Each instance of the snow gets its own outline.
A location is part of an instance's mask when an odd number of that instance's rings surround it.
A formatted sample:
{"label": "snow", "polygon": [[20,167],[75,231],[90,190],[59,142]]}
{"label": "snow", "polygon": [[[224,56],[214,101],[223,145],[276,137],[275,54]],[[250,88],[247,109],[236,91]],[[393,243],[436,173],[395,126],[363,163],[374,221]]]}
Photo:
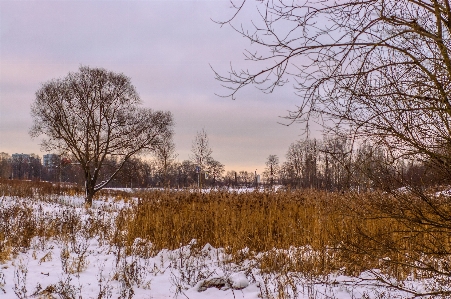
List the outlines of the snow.
{"label": "snow", "polygon": [[[21,297],[26,298],[34,297],[43,298],[50,294],[57,297],[61,294],[71,295],[66,298],[130,298],[178,298],[200,299],[213,298],[217,299],[240,298],[250,299],[265,298],[277,298],[280,291],[290,298],[295,297],[295,289],[297,298],[334,298],[338,299],[363,298],[406,298],[412,295],[393,288],[388,288],[379,281],[386,279],[377,269],[362,273],[357,277],[344,276],[338,271],[325,277],[313,277],[303,273],[264,273],[257,268],[255,261],[247,260],[239,264],[233,263],[223,248],[216,248],[208,244],[197,244],[196,240],[175,250],[162,250],[153,256],[145,257],[139,254],[139,246],[146,243],[151,249],[151,243],[145,240],[137,239],[132,247],[132,255],[126,256],[123,248],[111,245],[96,238],[87,237],[81,232],[76,232],[71,240],[60,238],[44,241],[36,237],[32,241],[30,248],[19,253],[13,258],[0,265],[0,298],[5,299]],[[95,201],[90,211],[82,207],[83,197],[62,196],[58,202],[34,202],[30,200],[6,197],[0,198],[0,208],[4,209],[14,205],[30,204],[36,213],[41,213],[53,217],[61,217],[62,213],[71,211],[83,219],[89,218],[91,214],[100,211],[112,219],[119,209],[125,207],[129,204],[106,199]],[[411,279],[395,283],[414,290],[425,290],[432,281]],[[304,248],[305,254],[315,254]],[[300,249],[293,248],[292,253]],[[258,253],[256,259],[264,253]]]}
{"label": "snow", "polygon": [[[176,295],[184,294],[191,298],[231,298],[240,294],[239,298],[257,298],[259,290],[255,283],[251,287],[243,273],[231,274],[232,288],[222,291],[215,288],[210,288],[203,292],[198,292],[196,285],[189,286],[188,279],[182,280],[183,272],[191,271],[193,275],[216,273],[222,278],[225,274],[223,269],[215,264],[212,258],[216,258],[216,250],[203,261],[206,267],[197,268],[198,261],[192,260],[193,264],[180,264],[179,256],[187,256],[189,249],[189,245],[173,251],[164,250],[152,258],[147,259],[131,256],[117,263],[117,253],[106,245],[101,245],[91,238],[87,245],[87,253],[86,267],[79,273],[74,273],[63,271],[62,254],[64,245],[59,242],[50,242],[40,249],[31,249],[18,255],[14,260],[1,265],[0,270],[4,277],[5,285],[1,288],[5,291],[0,298],[17,298],[15,291],[22,288],[29,295],[43,295],[49,286],[55,286],[62,283],[66,285],[65,288],[77,296],[84,298],[97,297],[103,288],[108,288],[114,298],[126,293],[125,279],[133,280],[133,290],[135,298],[172,298]],[[135,269],[131,271],[124,270],[135,264]],[[126,274],[130,277],[120,277]],[[246,286],[246,289],[237,291]],[[204,282],[201,278],[200,283]]]}
{"label": "snow", "polygon": [[248,285],[249,287],[249,281],[246,276],[244,272],[237,272],[239,273],[235,273],[231,274],[229,278],[231,283],[232,288],[238,289],[242,289],[247,287]]}
{"label": "snow", "polygon": [[440,191],[436,192],[435,195],[437,197],[443,196],[446,197],[450,197],[451,195],[451,189],[447,188],[447,189]]}
{"label": "snow", "polygon": [[[224,187],[205,188],[201,189],[201,193],[208,193],[214,191],[225,191],[233,193],[251,193],[257,191],[269,191],[269,189],[265,189],[261,186],[257,188],[255,187],[230,187],[222,186]],[[107,187],[109,188],[103,188],[103,190],[120,191],[124,192],[131,193],[142,191],[164,191],[168,190],[164,188],[155,188],[157,187],[149,188],[113,188]],[[193,189],[188,189],[180,188],[182,189],[174,188],[168,189],[172,192],[183,191],[197,192],[200,190],[195,188]],[[284,190],[284,186],[280,185],[276,185],[272,187],[273,192],[274,191]]]}

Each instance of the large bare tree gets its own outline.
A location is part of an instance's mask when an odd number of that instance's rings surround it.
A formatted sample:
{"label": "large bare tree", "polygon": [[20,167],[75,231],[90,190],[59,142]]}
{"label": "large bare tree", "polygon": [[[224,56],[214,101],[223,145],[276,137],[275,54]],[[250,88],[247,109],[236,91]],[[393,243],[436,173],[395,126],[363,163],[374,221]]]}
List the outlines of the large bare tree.
{"label": "large bare tree", "polygon": [[[167,134],[173,124],[171,112],[153,111],[149,109],[140,107],[141,101],[129,78],[122,74],[111,72],[100,68],[80,67],[78,72],[70,73],[64,78],[52,80],[44,84],[36,93],[36,98],[31,108],[31,114],[34,122],[30,132],[31,136],[36,137],[42,135],[46,136],[42,143],[42,148],[48,151],[70,152],[80,164],[85,177],[86,203],[92,205],[93,195],[107,185],[129,159],[133,156],[153,149],[160,143],[161,137]],[[119,160],[117,167],[108,178],[98,183],[100,172],[105,161],[111,156]]]}
{"label": "large bare tree", "polygon": [[[391,262],[418,269],[431,276],[441,275],[448,279],[451,275],[448,258],[451,254],[449,241],[445,241],[441,234],[451,234],[450,199],[431,195],[416,187],[407,187],[408,192],[395,190],[407,181],[396,182],[400,177],[386,165],[401,159],[422,160],[435,165],[451,180],[451,6],[450,0],[293,0],[231,0],[234,8],[230,19],[221,23],[230,25],[240,34],[252,42],[245,56],[254,65],[241,69],[232,68],[228,74],[216,72],[216,78],[230,90],[225,96],[236,97],[241,89],[252,84],[268,93],[284,85],[291,85],[299,98],[299,105],[287,116],[289,120],[308,124],[313,120],[322,122],[325,128],[341,135],[345,131],[374,145],[384,149],[384,163],[378,166],[380,170],[368,172],[372,185],[380,181],[380,186],[394,196],[382,204],[379,200],[375,209],[380,212],[380,216],[398,220],[402,231],[388,227],[385,236],[399,236],[415,245],[407,250],[401,243],[391,246],[369,231],[366,240],[374,240],[373,254],[384,254],[388,249],[402,257]],[[410,290],[414,296],[444,293],[436,288],[430,293]],[[369,252],[366,242],[362,242],[358,250]],[[433,263],[438,259],[447,267],[439,267]],[[415,236],[427,236],[420,243]],[[427,254],[432,260],[421,260]]]}
{"label": "large bare tree", "polygon": [[[255,85],[268,93],[283,85],[290,84],[300,98],[298,107],[287,116],[290,120],[308,123],[314,118],[320,117],[329,129],[349,129],[359,136],[371,137],[390,148],[393,153],[426,156],[447,168],[451,173],[451,104],[450,100],[451,62],[450,56],[451,6],[449,0],[354,0],[336,1],[330,0],[274,1],[232,0],[236,10],[232,12],[232,18],[222,23],[230,25],[254,45],[246,52],[246,58],[256,64],[243,70],[233,69],[227,74],[216,73],[216,77],[230,90],[229,96],[236,97],[239,90],[249,85]],[[252,22],[246,19],[254,6],[258,12]]]}

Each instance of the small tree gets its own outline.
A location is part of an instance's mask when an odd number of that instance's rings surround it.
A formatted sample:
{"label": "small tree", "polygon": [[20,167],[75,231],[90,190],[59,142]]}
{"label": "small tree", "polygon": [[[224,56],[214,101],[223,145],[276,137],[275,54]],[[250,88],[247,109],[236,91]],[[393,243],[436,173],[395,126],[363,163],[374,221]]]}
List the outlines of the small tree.
{"label": "small tree", "polygon": [[224,177],[224,181],[227,185],[229,187],[231,186],[236,187],[237,183],[237,172],[233,170],[229,171],[227,171],[226,175]]}
{"label": "small tree", "polygon": [[183,160],[178,166],[176,171],[178,172],[177,175],[177,179],[180,185],[184,187],[190,186],[194,184],[196,178],[195,175],[195,168],[196,166],[192,161],[188,160]]}
{"label": "small tree", "polygon": [[324,136],[324,140],[319,146],[319,153],[323,158],[325,162],[324,177],[326,189],[331,190],[337,189],[338,190],[349,189],[351,186],[351,179],[353,174],[352,155],[352,142],[347,137],[337,136]]}
{"label": "small tree", "polygon": [[[170,129],[173,124],[171,112],[153,111],[139,106],[141,102],[137,93],[129,78],[124,75],[98,68],[80,67],[79,72],[69,73],[66,77],[46,82],[36,93],[36,98],[31,108],[31,114],[34,122],[30,133],[33,138],[44,134],[47,138],[42,143],[42,148],[48,151],[70,152],[80,164],[84,175],[86,195],[85,203],[91,207],[94,194],[109,183],[128,160],[133,156],[154,149],[161,139]],[[100,172],[105,162],[108,157],[116,157],[119,162],[113,173],[103,181],[98,183]]]}
{"label": "small tree", "polygon": [[279,170],[279,159],[277,155],[270,155],[267,159],[266,163],[265,163],[267,167],[265,170],[265,177],[266,175],[270,183],[271,188],[272,187],[274,183],[274,178],[276,177]]}
{"label": "small tree", "polygon": [[301,185],[302,174],[305,166],[304,156],[304,152],[305,147],[303,142],[297,141],[290,145],[286,155],[287,160],[284,164],[284,171],[290,178],[293,184],[297,187]]}
{"label": "small tree", "polygon": [[218,178],[220,178],[224,172],[225,171],[224,166],[223,164],[216,160],[212,158],[209,158],[207,162],[208,172],[212,178],[212,182],[213,186],[216,184]]}
{"label": "small tree", "polygon": [[2,152],[0,154],[0,178],[10,178],[12,173],[12,160],[10,155],[6,153]]}
{"label": "small tree", "polygon": [[212,150],[209,145],[209,142],[207,134],[203,128],[202,131],[198,132],[193,142],[191,151],[193,155],[191,157],[192,162],[197,165],[200,169],[199,174],[199,181],[200,187],[202,187],[202,183],[200,178],[202,177],[202,173],[207,169],[208,162],[211,158]]}
{"label": "small tree", "polygon": [[157,161],[160,170],[162,174],[162,182],[164,187],[169,187],[170,180],[168,178],[168,172],[170,167],[174,162],[178,154],[175,151],[175,145],[173,141],[173,130],[169,130],[162,136],[161,141],[157,144],[155,148],[154,155]]}

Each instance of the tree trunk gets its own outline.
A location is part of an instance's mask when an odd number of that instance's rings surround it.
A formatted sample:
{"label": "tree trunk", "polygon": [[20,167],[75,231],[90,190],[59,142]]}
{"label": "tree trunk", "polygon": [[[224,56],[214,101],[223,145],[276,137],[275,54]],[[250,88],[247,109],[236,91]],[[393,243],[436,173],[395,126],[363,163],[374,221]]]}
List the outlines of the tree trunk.
{"label": "tree trunk", "polygon": [[92,207],[93,197],[95,193],[94,186],[93,184],[89,182],[85,182],[85,205],[88,207]]}

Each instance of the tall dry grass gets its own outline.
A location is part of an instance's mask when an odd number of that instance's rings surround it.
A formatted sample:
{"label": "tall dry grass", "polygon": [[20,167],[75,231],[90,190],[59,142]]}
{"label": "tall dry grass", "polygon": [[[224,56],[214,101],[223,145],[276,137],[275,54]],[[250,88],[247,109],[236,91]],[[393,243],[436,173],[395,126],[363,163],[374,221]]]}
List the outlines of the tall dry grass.
{"label": "tall dry grass", "polygon": [[0,196],[6,196],[26,198],[45,199],[46,197],[58,195],[82,195],[83,191],[81,187],[73,184],[69,184],[61,183],[62,184],[55,183],[36,181],[11,180],[5,179],[0,179]]}
{"label": "tall dry grass", "polygon": [[208,243],[216,247],[226,247],[236,251],[247,247],[252,251],[265,251],[275,248],[288,248],[292,246],[310,246],[314,249],[320,249],[327,245],[334,245],[327,232],[329,228],[343,222],[346,218],[339,209],[340,201],[348,200],[339,194],[309,191],[302,192],[264,193],[258,192],[241,194],[225,192],[200,193],[196,192],[153,192],[140,194],[139,203],[129,211],[125,227],[130,241],[138,237],[150,240],[159,248],[178,248],[181,244],[185,244],[194,238],[203,244]]}
{"label": "tall dry grass", "polygon": [[[340,269],[348,274],[357,275],[363,271],[378,268],[401,280],[409,276],[432,277],[440,268],[446,275],[451,264],[450,253],[451,227],[437,226],[408,220],[389,211],[399,208],[399,200],[388,194],[375,192],[362,194],[350,193],[334,193],[310,190],[303,191],[238,193],[220,192],[203,193],[193,192],[152,192],[139,194],[139,203],[117,218],[116,225],[126,232],[126,243],[131,244],[137,237],[151,241],[156,251],[165,248],[175,249],[195,238],[201,244],[209,243],[215,247],[225,247],[237,260],[249,257],[252,253],[267,252],[258,258],[260,268],[269,271],[294,271],[318,275],[327,274]],[[429,212],[428,217],[439,221],[425,202],[411,195],[406,195],[415,211],[406,209],[402,212],[418,215]],[[242,248],[248,248],[249,252],[243,256]],[[443,204],[449,208],[451,204],[446,199]],[[437,262],[441,263],[440,267],[436,266]]]}
{"label": "tall dry grass", "polygon": [[[353,273],[362,271],[378,264],[377,258],[363,265],[356,263],[338,249],[342,244],[343,239],[355,239],[359,237],[356,228],[362,220],[351,216],[345,207],[351,206],[353,201],[366,201],[366,195],[356,197],[349,195],[306,190],[293,192],[263,192],[244,193],[214,192],[209,193],[187,192],[156,192],[140,194],[140,202],[121,217],[117,217],[117,225],[127,232],[127,243],[131,244],[137,238],[150,240],[156,251],[165,248],[174,249],[195,239],[201,244],[209,243],[215,247],[223,247],[234,255],[234,259],[239,261],[261,252],[267,252],[258,258],[259,267],[269,272],[277,270],[311,273],[315,275],[329,273],[344,267]],[[372,226],[376,229],[381,225],[373,220]],[[247,254],[243,254],[242,248],[248,248]]]}

